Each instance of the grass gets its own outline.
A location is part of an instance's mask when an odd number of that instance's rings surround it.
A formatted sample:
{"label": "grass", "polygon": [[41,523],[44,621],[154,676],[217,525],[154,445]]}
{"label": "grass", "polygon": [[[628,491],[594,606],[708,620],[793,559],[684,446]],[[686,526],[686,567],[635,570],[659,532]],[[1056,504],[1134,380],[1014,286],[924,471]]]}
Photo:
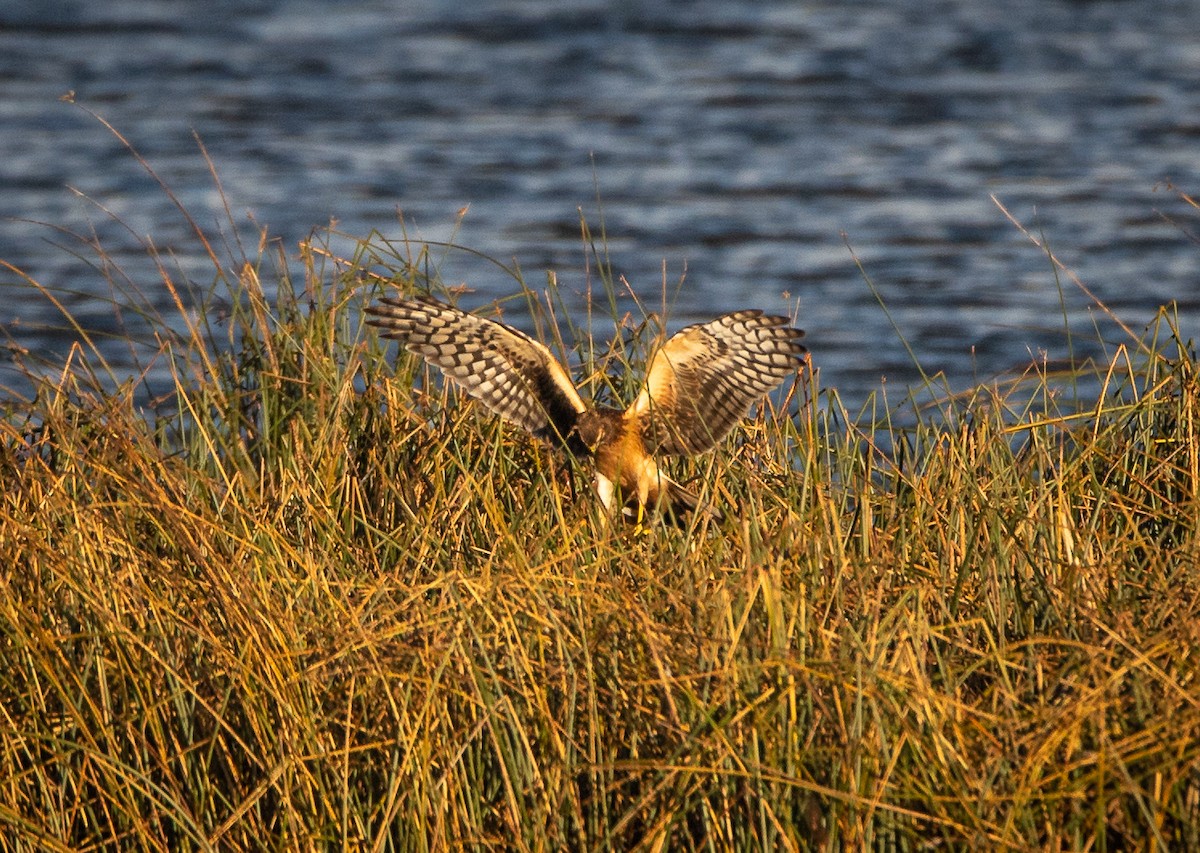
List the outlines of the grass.
{"label": "grass", "polygon": [[[943,400],[907,421],[851,414],[811,373],[709,457],[678,467],[728,512],[726,522],[635,534],[602,525],[586,474],[483,413],[365,332],[357,309],[387,287],[437,287],[436,250],[370,237],[343,258],[318,239],[292,259],[269,240],[235,262],[212,260],[220,322],[149,249],[178,316],[157,318],[147,299],[133,310],[153,329],[150,363],[171,365],[173,386],[153,393],[106,364],[80,324],[78,349],[50,365],[10,347],[31,393],[4,395],[0,440],[0,849],[620,849],[1182,849],[1200,846],[1200,540],[1200,398],[1195,359],[1164,313],[1156,331],[1090,371],[1095,400],[1061,399],[1062,379],[1033,369],[1018,381]],[[592,387],[645,361],[648,326],[605,352],[579,340]],[[131,295],[114,264],[97,263],[122,298]],[[597,277],[612,296],[612,276],[598,251]]]}

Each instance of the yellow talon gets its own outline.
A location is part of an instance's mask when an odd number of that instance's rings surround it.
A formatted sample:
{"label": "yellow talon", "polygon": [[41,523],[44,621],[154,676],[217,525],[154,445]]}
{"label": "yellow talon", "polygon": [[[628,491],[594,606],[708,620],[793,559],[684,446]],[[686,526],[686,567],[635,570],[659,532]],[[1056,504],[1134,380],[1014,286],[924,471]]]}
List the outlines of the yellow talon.
{"label": "yellow talon", "polygon": [[648,535],[650,531],[648,526],[644,523],[646,519],[646,512],[645,505],[639,502],[637,506],[637,510],[635,518],[635,524],[633,532],[635,536],[643,536]]}

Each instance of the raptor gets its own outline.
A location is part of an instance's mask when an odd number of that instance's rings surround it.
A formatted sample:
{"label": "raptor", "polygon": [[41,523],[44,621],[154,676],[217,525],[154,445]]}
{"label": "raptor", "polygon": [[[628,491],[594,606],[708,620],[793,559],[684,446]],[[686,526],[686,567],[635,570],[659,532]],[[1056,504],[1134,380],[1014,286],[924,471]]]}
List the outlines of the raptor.
{"label": "raptor", "polygon": [[[513,327],[460,310],[430,297],[384,298],[367,309],[368,323],[442,371],[495,414],[575,456],[594,458],[596,490],[610,515],[620,508],[640,521],[647,509],[660,508],[674,517],[699,508],[698,497],[662,473],[655,456],[696,455],[712,449],[746,414],[751,405],[793,374],[807,349],[797,341],[804,334],[785,317],[767,315],[758,309],[737,311],[679,330],[653,353],[641,392],[626,410],[587,404],[580,395],[565,368],[542,343]],[[720,512],[707,507],[708,514],[720,519]]]}

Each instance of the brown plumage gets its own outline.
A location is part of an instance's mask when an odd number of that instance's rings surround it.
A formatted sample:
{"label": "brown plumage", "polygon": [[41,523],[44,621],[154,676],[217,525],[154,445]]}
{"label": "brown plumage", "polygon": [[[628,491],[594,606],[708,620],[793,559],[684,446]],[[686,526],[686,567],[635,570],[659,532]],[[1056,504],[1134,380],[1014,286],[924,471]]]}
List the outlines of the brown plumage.
{"label": "brown plumage", "polygon": [[[694,455],[710,450],[745,416],[750,406],[794,372],[806,349],[798,341],[804,332],[789,326],[787,317],[765,315],[759,310],[736,311],[707,323],[688,326],[667,340],[652,357],[643,389],[626,411],[586,405],[565,370],[544,345],[512,327],[464,312],[426,296],[413,299],[385,299],[367,309],[368,322],[456,380],[470,395],[497,414],[542,439],[579,456],[594,456],[597,491],[607,511],[619,506],[641,517],[643,509],[661,506],[675,516],[698,508],[697,498],[660,472],[653,455]],[[706,510],[719,519],[718,510]]]}

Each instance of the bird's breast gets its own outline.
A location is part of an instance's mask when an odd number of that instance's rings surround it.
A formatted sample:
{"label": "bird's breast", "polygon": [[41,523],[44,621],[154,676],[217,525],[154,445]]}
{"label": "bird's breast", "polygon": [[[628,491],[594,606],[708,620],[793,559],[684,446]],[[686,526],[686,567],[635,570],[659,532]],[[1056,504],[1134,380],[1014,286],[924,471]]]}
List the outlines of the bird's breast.
{"label": "bird's breast", "polygon": [[647,452],[637,422],[622,421],[619,430],[596,449],[596,468],[599,473],[614,483],[628,496],[650,490],[657,494],[657,466]]}

